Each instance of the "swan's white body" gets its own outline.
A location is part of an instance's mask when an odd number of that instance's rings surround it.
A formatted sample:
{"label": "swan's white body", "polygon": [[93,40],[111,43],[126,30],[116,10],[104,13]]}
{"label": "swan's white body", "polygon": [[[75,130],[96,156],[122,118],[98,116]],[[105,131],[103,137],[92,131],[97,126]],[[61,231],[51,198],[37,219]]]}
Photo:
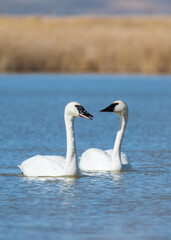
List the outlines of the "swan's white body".
{"label": "swan's white body", "polygon": [[[92,115],[88,114],[85,110],[80,104],[75,102],[68,103],[65,109],[65,116],[64,114],[66,129],[67,145],[67,149],[66,160],[64,157],[58,156],[44,156],[38,155],[30,158],[24,161],[19,167],[22,171],[23,175],[31,177],[36,176],[54,176],[52,177],[59,176],[78,176],[79,174],[78,166],[77,161],[77,157],[75,140],[74,131],[74,119],[79,116],[91,119]],[[85,112],[79,112],[80,109]],[[79,109],[76,108],[78,107]]]}
{"label": "swan's white body", "polygon": [[132,168],[130,163],[129,162],[125,153],[121,152],[121,164],[119,164],[119,167],[112,166],[112,159],[113,149],[105,150],[105,151],[100,149],[94,148],[90,148],[92,149],[89,149],[82,154],[79,166],[80,170],[85,171],[114,171],[127,170],[131,170]]}
{"label": "swan's white body", "polygon": [[[95,148],[91,148],[84,152],[81,156],[79,166],[80,170],[85,171],[114,171],[127,170],[131,170],[132,168],[125,154],[121,152],[121,146],[127,122],[128,116],[128,109],[127,105],[123,102],[119,100],[110,105],[109,107],[101,111],[108,111],[116,113],[120,116],[120,127],[117,133],[113,149],[111,149],[104,151],[100,149]],[[111,106],[113,105],[114,107]]]}
{"label": "swan's white body", "polygon": [[35,156],[30,158],[24,161],[19,167],[23,173],[23,175],[32,177],[35,176],[60,176],[64,175],[64,168],[66,159],[64,157],[58,156],[45,156],[37,155]]}

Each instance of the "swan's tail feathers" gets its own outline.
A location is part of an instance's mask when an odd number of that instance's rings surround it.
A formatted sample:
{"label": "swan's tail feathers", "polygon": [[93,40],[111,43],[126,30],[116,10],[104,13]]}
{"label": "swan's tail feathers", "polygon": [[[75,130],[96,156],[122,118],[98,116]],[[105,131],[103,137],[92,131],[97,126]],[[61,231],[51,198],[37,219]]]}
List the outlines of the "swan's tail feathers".
{"label": "swan's tail feathers", "polygon": [[24,175],[22,169],[21,165],[16,166],[19,168],[20,168],[20,169],[22,173],[22,175]]}
{"label": "swan's tail feathers", "polygon": [[21,169],[21,165],[16,166]]}

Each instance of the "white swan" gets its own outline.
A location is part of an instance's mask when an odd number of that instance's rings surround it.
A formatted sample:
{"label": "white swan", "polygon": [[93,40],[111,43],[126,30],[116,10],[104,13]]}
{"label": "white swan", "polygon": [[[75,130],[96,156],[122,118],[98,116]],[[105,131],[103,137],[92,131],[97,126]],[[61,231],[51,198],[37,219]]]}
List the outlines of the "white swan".
{"label": "white swan", "polygon": [[78,176],[79,174],[77,160],[76,146],[75,142],[74,131],[74,121],[75,117],[83,117],[88,119],[92,119],[93,116],[86,111],[79,103],[75,102],[71,102],[66,105],[65,110],[64,116],[66,128],[67,148],[66,160],[64,157],[60,156],[44,156],[38,155],[30,158],[22,162],[22,164],[18,167],[22,170],[23,175],[31,177],[36,176]]}
{"label": "white swan", "polygon": [[80,170],[85,171],[114,171],[127,170],[131,170],[132,168],[125,154],[121,152],[121,147],[122,141],[124,134],[128,118],[128,108],[127,104],[120,100],[114,102],[106,108],[100,111],[101,112],[113,112],[119,115],[120,117],[120,127],[117,133],[114,145],[114,148],[109,150],[104,151],[100,149],[95,148],[91,148],[84,152],[81,156],[79,166]]}

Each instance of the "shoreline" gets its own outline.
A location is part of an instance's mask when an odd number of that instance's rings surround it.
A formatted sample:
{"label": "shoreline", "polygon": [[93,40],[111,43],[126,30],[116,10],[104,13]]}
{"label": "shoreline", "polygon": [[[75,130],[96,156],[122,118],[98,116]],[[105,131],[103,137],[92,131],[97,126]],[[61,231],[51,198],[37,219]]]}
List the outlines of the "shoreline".
{"label": "shoreline", "polygon": [[167,16],[119,16],[113,17],[109,16],[105,17],[87,16],[66,17],[42,16],[8,16],[0,15],[0,74],[11,73],[30,73],[75,74],[85,74],[89,73],[96,74],[152,74],[171,74],[171,17]]}

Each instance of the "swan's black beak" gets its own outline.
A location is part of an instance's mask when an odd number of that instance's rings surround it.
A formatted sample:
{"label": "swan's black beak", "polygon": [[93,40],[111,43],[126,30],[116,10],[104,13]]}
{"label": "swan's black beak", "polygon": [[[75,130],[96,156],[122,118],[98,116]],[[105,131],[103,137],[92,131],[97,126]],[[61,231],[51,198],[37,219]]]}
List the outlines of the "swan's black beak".
{"label": "swan's black beak", "polygon": [[102,112],[113,112],[114,108],[112,103],[111,105],[110,105],[107,107],[99,111]]}
{"label": "swan's black beak", "polygon": [[105,108],[99,111],[100,112],[114,112],[115,107],[120,103],[112,103],[112,104]]}
{"label": "swan's black beak", "polygon": [[77,107],[79,114],[79,116],[85,118],[92,120],[93,116],[94,115],[92,115],[85,110],[82,106],[78,105],[75,106]]}

